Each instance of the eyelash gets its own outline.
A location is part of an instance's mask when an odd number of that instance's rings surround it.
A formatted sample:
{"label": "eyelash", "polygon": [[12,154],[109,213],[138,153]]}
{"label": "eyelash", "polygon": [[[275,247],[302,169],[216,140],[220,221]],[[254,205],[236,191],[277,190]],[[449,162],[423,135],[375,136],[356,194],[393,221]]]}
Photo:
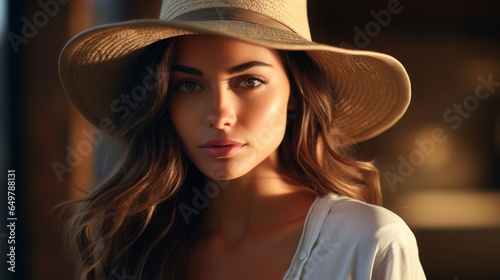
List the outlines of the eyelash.
{"label": "eyelash", "polygon": [[[239,80],[237,84],[239,88],[246,88],[250,90],[254,90],[258,88],[263,85],[267,84],[268,82],[268,81],[262,78],[253,76],[246,76]],[[260,83],[256,86],[249,87],[241,86],[240,85],[245,82],[249,82],[247,81],[256,81]]]}
{"label": "eyelash", "polygon": [[[269,82],[268,81],[262,78],[253,76],[246,76],[241,78],[240,78],[236,84],[238,88],[242,88],[250,90],[255,90],[263,85],[267,84]],[[174,90],[178,92],[189,93],[190,93],[200,89],[199,88],[203,89],[203,88],[198,81],[190,80],[182,80],[178,81],[174,81],[173,86]],[[242,83],[248,82],[249,81],[257,81],[259,84],[255,86],[241,86]],[[180,88],[188,84],[192,84],[196,85],[196,89],[192,90],[188,90],[182,89]]]}
{"label": "eyelash", "polygon": [[181,87],[186,85],[187,84],[194,84],[198,87],[203,89],[200,84],[199,82],[190,80],[180,80],[182,81],[177,81],[175,82],[173,87],[176,92],[190,93],[194,91],[196,90],[194,90],[190,91],[181,89]]}

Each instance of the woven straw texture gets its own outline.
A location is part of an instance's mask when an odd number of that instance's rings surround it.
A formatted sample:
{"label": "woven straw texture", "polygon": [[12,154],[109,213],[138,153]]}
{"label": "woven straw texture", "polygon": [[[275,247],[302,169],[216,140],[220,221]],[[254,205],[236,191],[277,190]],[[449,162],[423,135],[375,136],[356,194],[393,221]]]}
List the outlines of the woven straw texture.
{"label": "woven straw texture", "polygon": [[[114,119],[113,104],[120,99],[121,87],[129,78],[132,70],[137,64],[141,54],[147,46],[157,41],[175,36],[190,34],[210,34],[224,36],[275,49],[307,51],[329,78],[332,86],[337,95],[337,104],[340,117],[337,124],[339,129],[347,136],[357,142],[369,139],[383,132],[395,123],[405,112],[410,100],[410,83],[404,67],[395,59],[387,55],[366,51],[348,50],[315,43],[310,40],[305,0],[253,1],[222,1],[190,0],[179,1],[165,0],[162,9],[160,19],[140,20],[131,21],[97,27],[83,32],[71,40],[62,51],[59,64],[61,80],[69,97],[84,116],[98,127],[105,121]],[[207,7],[215,9],[213,13],[223,15],[232,8],[241,8],[250,9],[282,23],[287,28],[277,28],[241,20],[177,21],[167,20]]]}

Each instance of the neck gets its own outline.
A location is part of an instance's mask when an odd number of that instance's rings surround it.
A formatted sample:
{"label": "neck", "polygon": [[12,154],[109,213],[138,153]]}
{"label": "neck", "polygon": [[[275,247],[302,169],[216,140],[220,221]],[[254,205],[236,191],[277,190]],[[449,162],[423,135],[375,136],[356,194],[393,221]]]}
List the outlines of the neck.
{"label": "neck", "polygon": [[279,172],[277,167],[272,167],[268,162],[264,162],[243,176],[230,181],[218,182],[221,186],[219,193],[211,199],[206,211],[202,227],[202,235],[211,234],[222,234],[229,237],[235,242],[243,238],[246,233],[263,229],[267,229],[304,217],[297,217],[289,212],[291,206],[300,199],[303,200],[304,195],[312,202],[316,195],[313,191],[308,188],[299,186],[288,180]]}

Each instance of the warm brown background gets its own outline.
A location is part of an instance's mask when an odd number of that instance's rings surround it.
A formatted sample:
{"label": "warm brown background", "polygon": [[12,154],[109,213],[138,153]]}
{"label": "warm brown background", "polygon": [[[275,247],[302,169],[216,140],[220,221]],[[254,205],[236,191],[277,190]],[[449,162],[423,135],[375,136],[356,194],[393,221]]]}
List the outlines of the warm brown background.
{"label": "warm brown background", "polygon": [[[365,157],[375,159],[382,171],[386,207],[401,215],[414,231],[419,243],[421,259],[429,279],[500,279],[500,86],[495,86],[487,99],[474,104],[473,95],[481,76],[500,83],[500,1],[446,1],[400,0],[402,11],[392,16],[389,25],[373,31],[369,42],[363,49],[381,51],[395,56],[406,66],[413,83],[413,100],[408,112],[396,126],[375,139],[362,144],[359,148]],[[14,168],[18,177],[17,201],[19,222],[17,229],[17,273],[1,279],[72,279],[72,268],[63,248],[59,212],[51,210],[59,203],[79,195],[75,188],[83,188],[94,183],[94,155],[90,155],[71,173],[65,174],[62,181],[58,180],[51,165],[55,161],[63,163],[67,154],[66,146],[75,147],[84,137],[82,130],[91,128],[75,111],[65,96],[58,79],[57,68],[58,54],[67,40],[80,31],[98,23],[156,16],[160,0],[98,1],[73,0],[59,6],[59,10],[16,55],[3,33],[2,47],[4,67],[2,95],[2,109],[7,127],[2,127],[1,172]],[[339,1],[311,0],[309,13],[313,37],[316,41],[336,45],[346,43],[356,47],[356,27],[362,29],[375,22],[371,10],[376,12],[387,8],[388,0],[367,0]],[[31,19],[41,8],[37,1],[9,0],[9,32],[21,34],[22,18]],[[409,176],[404,176],[397,170],[402,161],[418,153],[419,147],[415,141],[426,142],[437,128],[447,137],[442,143],[435,143],[435,148],[419,162]],[[443,118],[444,113],[465,101],[468,107],[478,105],[460,117],[461,123],[453,130],[454,123]],[[401,176],[399,182],[387,180],[387,174]],[[0,239],[1,255],[5,257],[5,239]]]}

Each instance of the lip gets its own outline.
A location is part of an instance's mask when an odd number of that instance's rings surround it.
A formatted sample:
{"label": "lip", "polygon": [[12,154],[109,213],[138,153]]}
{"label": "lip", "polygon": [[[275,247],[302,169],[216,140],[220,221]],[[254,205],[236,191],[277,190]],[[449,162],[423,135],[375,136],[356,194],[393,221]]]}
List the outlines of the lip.
{"label": "lip", "polygon": [[216,158],[228,158],[233,156],[246,146],[244,143],[234,140],[226,138],[219,139],[213,139],[206,142],[200,145],[199,147],[203,152],[209,156]]}

